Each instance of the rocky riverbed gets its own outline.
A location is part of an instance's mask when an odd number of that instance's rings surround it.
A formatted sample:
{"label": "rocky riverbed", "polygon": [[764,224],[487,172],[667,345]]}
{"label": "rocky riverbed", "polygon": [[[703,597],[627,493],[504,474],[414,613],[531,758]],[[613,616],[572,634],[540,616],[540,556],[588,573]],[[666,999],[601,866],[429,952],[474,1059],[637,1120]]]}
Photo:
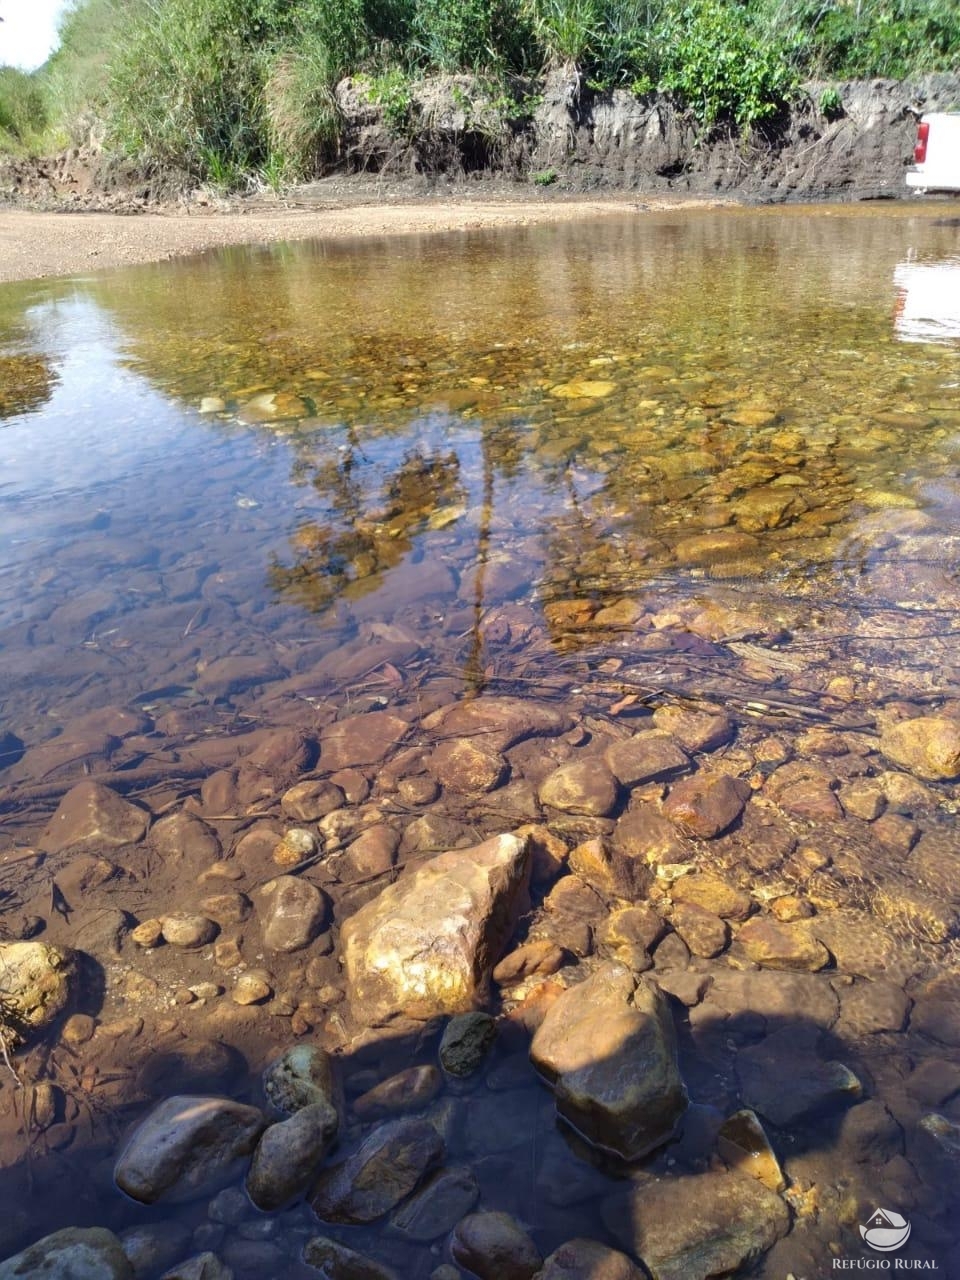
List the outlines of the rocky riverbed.
{"label": "rocky riverbed", "polygon": [[[673,701],[582,718],[573,692],[562,698],[483,696],[334,716],[292,703],[288,725],[233,736],[165,738],[172,779],[159,791],[70,777],[84,762],[61,762],[58,806],[32,842],[6,857],[0,973],[8,1063],[0,1092],[5,1132],[6,1252],[52,1219],[98,1218],[118,1232],[59,1233],[37,1246],[57,1276],[79,1250],[93,1251],[99,1276],[299,1275],[300,1263],[332,1277],[452,1276],[451,1263],[481,1278],[628,1275],[703,1277],[761,1262],[761,1275],[812,1274],[856,1248],[856,1228],[879,1202],[911,1213],[915,1257],[943,1260],[953,1229],[942,1187],[957,1157],[958,980],[943,970],[956,934],[955,857],[941,833],[960,763],[958,722],[903,706],[878,737],[841,725],[806,725]],[[162,732],[118,709],[101,711],[85,730],[130,751],[135,736]],[[876,878],[866,856],[874,841],[893,851],[907,874]],[[355,651],[394,667],[410,643],[395,635]],[[52,1214],[43,1191],[92,1172]],[[175,782],[176,757],[204,767],[202,780]]]}

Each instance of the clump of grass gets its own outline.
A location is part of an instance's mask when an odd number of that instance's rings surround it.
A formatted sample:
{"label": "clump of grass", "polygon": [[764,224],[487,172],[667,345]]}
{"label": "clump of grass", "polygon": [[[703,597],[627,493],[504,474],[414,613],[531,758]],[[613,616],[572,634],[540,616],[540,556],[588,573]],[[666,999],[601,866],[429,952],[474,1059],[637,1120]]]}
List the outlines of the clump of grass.
{"label": "clump of grass", "polygon": [[1,67],[0,72],[0,134],[3,138],[7,150],[23,153],[36,150],[44,137],[48,123],[47,104],[43,89],[35,77],[11,67]]}
{"label": "clump of grass", "polygon": [[267,166],[279,167],[287,178],[312,176],[318,169],[323,156],[335,151],[340,129],[340,115],[334,91],[337,75],[336,64],[327,45],[319,38],[306,38],[297,48],[281,50],[272,60],[264,87],[264,101],[267,136]]}
{"label": "clump of grass", "polygon": [[250,21],[246,0],[160,0],[142,6],[123,46],[117,49],[111,64],[107,100],[108,140],[124,153],[161,167],[181,168],[199,177],[208,177],[219,162],[225,175],[231,167],[244,170],[255,168],[264,157],[263,48]]}
{"label": "clump of grass", "polygon": [[526,65],[533,52],[533,30],[523,8],[506,0],[416,0],[411,27],[412,57],[427,69],[450,73],[462,71],[520,70]]}

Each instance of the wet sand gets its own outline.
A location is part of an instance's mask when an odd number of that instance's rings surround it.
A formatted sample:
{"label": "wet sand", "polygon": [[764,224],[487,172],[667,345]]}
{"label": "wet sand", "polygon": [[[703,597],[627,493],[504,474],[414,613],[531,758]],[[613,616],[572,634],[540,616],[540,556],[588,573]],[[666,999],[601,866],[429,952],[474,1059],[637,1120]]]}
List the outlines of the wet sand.
{"label": "wet sand", "polygon": [[651,200],[621,193],[599,198],[543,201],[501,198],[484,203],[457,198],[397,203],[300,207],[258,205],[255,212],[245,210],[147,213],[135,216],[105,213],[69,213],[0,209],[0,283],[76,274],[168,259],[222,246],[322,238],[327,239],[481,229],[557,222],[659,208],[700,207],[723,203],[712,200]]}

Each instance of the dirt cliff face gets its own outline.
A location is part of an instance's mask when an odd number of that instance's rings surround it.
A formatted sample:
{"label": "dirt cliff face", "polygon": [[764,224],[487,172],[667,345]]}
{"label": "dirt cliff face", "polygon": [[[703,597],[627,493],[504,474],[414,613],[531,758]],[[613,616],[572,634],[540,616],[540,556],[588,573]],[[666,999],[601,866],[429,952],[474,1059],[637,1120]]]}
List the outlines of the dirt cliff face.
{"label": "dirt cliff face", "polygon": [[[554,172],[572,189],[627,189],[654,193],[731,194],[767,200],[898,197],[907,194],[903,175],[911,163],[918,116],[925,111],[950,109],[960,104],[960,76],[933,75],[906,82],[884,80],[805,84],[787,110],[742,134],[720,127],[707,131],[667,98],[654,94],[639,98],[623,90],[594,94],[575,75],[561,73],[546,80],[539,105],[527,120],[496,124],[481,88],[467,76],[426,81],[412,93],[410,137],[401,140],[353,81],[344,81],[337,89],[345,126],[339,164],[357,170],[498,170],[529,178]],[[825,114],[819,103],[832,99],[834,109]]]}

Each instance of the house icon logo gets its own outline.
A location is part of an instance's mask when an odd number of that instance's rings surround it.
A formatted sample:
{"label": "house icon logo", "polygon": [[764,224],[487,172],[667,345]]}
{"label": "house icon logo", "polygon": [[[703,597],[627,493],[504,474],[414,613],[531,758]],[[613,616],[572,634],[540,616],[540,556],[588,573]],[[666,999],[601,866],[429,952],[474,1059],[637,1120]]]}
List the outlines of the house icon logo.
{"label": "house icon logo", "polygon": [[910,1235],[911,1227],[907,1219],[893,1210],[877,1208],[866,1223],[860,1226],[859,1230],[862,1238],[872,1249],[883,1252],[895,1251],[905,1244]]}

